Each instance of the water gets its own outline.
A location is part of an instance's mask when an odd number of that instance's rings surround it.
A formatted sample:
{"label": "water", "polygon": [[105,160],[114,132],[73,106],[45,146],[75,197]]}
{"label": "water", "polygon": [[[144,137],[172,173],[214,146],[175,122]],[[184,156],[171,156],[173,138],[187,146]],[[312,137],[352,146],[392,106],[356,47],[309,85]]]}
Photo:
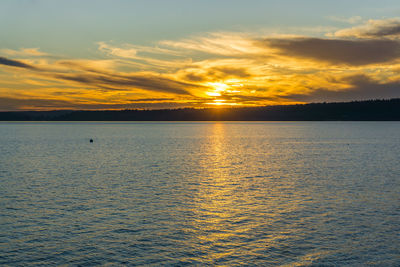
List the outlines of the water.
{"label": "water", "polygon": [[350,122],[218,123],[0,123],[0,265],[187,265],[332,266],[353,265],[400,266],[400,122]]}

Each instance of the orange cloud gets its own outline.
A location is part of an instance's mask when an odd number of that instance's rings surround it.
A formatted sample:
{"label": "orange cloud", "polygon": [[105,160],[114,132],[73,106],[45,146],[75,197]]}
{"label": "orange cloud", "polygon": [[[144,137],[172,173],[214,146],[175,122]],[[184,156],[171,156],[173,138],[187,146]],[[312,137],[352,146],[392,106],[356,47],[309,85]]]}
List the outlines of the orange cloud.
{"label": "orange cloud", "polygon": [[396,39],[400,37],[400,18],[390,18],[392,19],[376,20],[368,20],[366,24],[350,28],[337,31],[333,34],[335,37],[344,38],[350,37],[351,38],[371,38],[373,39],[385,37],[386,38],[396,38]]}
{"label": "orange cloud", "polygon": [[248,106],[301,103],[313,101],[328,101],[399,97],[400,93],[397,86],[400,82],[400,41],[396,39],[396,20],[368,23],[366,28],[355,27],[350,31],[326,38],[317,37],[285,35],[261,36],[243,33],[211,33],[200,36],[176,40],[161,41],[153,46],[139,46],[131,44],[116,45],[111,42],[98,42],[99,59],[75,59],[55,57],[41,52],[37,49],[29,50],[0,50],[0,108],[5,109],[74,109],[206,107],[210,105],[227,106]]}

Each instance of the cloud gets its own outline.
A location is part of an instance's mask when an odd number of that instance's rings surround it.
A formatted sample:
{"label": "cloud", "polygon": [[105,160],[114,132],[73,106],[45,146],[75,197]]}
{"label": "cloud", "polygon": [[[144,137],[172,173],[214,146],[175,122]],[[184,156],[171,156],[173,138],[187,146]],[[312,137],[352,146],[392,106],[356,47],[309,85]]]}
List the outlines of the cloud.
{"label": "cloud", "polygon": [[212,33],[205,36],[199,36],[193,37],[189,39],[185,39],[178,41],[161,41],[160,44],[161,45],[177,49],[190,50],[204,53],[209,54],[229,56],[241,56],[246,55],[257,54],[261,52],[265,52],[265,48],[261,48],[254,44],[254,39],[250,36],[245,34],[235,33]]}
{"label": "cloud", "polygon": [[59,60],[53,63],[53,71],[55,66],[60,67],[63,69],[70,70],[77,70],[98,73],[109,73],[115,69],[117,65],[116,61],[111,59],[107,60],[89,60],[76,59],[72,60]]}
{"label": "cloud", "polygon": [[131,47],[127,48],[121,48],[112,46],[104,42],[100,42],[98,43],[99,47],[99,50],[110,55],[126,58],[136,59],[137,57],[137,49]]}
{"label": "cloud", "polygon": [[275,39],[265,39],[259,43],[272,48],[277,49],[280,54],[287,57],[296,57],[315,60],[335,64],[345,64],[358,66],[361,65],[390,62],[400,57],[400,44],[398,41],[385,39],[383,40],[353,40],[327,39],[301,37],[297,38]]}
{"label": "cloud", "polygon": [[257,104],[261,101],[267,101],[278,102],[282,100],[283,98],[279,96],[274,95],[268,96],[264,96],[246,95],[231,93],[222,93],[221,97],[217,98],[221,99],[235,103],[253,104]]}
{"label": "cloud", "polygon": [[[147,72],[129,74],[108,72],[99,70],[95,71],[89,68],[87,62],[74,61],[76,62],[61,62],[60,65],[65,65],[71,68],[69,70],[70,73],[65,73],[61,71],[49,71],[45,72],[41,71],[39,75],[46,77],[60,80],[77,82],[89,86],[91,86],[109,90],[134,90],[138,89],[152,91],[184,95],[190,95],[188,89],[195,88],[200,88],[202,86],[179,81],[173,79],[159,74]],[[20,61],[0,57],[0,64],[15,67],[27,69],[34,71],[40,70],[35,66],[26,64]],[[76,73],[71,73],[72,70]]]}
{"label": "cloud", "polygon": [[190,95],[187,89],[199,86],[179,81],[149,73],[129,74],[131,75],[111,74],[107,75],[103,74],[98,75],[85,73],[86,74],[56,74],[54,77],[58,79],[66,80],[110,90],[130,90],[139,89],[151,91],[186,95]]}
{"label": "cloud", "polygon": [[252,76],[246,68],[242,67],[231,67],[221,65],[223,66],[210,67],[210,68],[202,67],[192,68],[186,69],[181,72],[184,79],[189,81],[196,82],[203,82],[208,81],[223,80],[233,78],[249,78]]}
{"label": "cloud", "polygon": [[150,102],[167,101],[174,101],[174,98],[141,98],[137,99],[132,99],[128,101],[133,102],[139,102],[146,103]]}
{"label": "cloud", "polygon": [[342,17],[332,16],[327,17],[327,18],[333,21],[341,22],[343,23],[356,24],[362,21],[362,17],[360,16],[354,16],[346,18]]}
{"label": "cloud", "polygon": [[[271,62],[284,61],[283,56],[290,60],[290,58],[301,59],[310,59],[314,61],[333,64],[343,64],[356,66],[380,63],[390,62],[400,57],[400,42],[396,40],[382,39],[352,40],[340,38],[318,38],[303,36],[284,35],[276,36],[267,36],[264,38],[258,38],[253,35],[226,33],[215,33],[188,39],[184,39],[180,41],[162,41],[160,44],[177,49],[200,52],[212,55],[216,55],[233,58],[249,59],[257,61]],[[188,78],[193,77],[193,80],[199,80],[198,75],[190,74]]]}
{"label": "cloud", "polygon": [[116,46],[106,42],[98,42],[98,50],[110,55],[126,58],[137,58],[139,53],[144,54],[144,53],[153,54],[158,54],[163,55],[167,54],[175,56],[181,56],[181,53],[178,51],[159,47],[155,46],[146,46],[134,45],[125,43],[120,46]]}
{"label": "cloud", "polygon": [[[183,67],[191,63],[191,60],[182,60],[176,59],[183,56],[181,51],[177,51],[165,48],[155,47],[151,47],[139,46],[127,44],[122,44],[120,47],[103,42],[98,43],[98,50],[103,53],[107,55],[115,58],[116,57],[127,60],[124,62],[131,65],[134,64],[138,66],[142,69],[160,69],[162,70],[174,68],[174,69],[178,68]],[[162,56],[163,59],[157,57]]]}
{"label": "cloud", "polygon": [[79,109],[80,110],[106,110],[135,109],[162,109],[177,108],[192,107],[196,106],[196,102],[190,103],[182,103],[174,101],[164,102],[150,102],[134,103],[138,101],[129,101],[126,103],[87,103],[76,101],[69,101],[54,99],[46,99],[28,98],[22,99],[6,97],[0,97],[0,111],[8,111],[31,110],[54,110],[58,109],[73,110]]}
{"label": "cloud", "polygon": [[364,74],[358,74],[344,77],[338,82],[349,83],[349,87],[347,89],[337,90],[332,90],[332,88],[318,88],[307,94],[295,94],[285,97],[292,100],[308,102],[324,102],[358,100],[383,99],[396,98],[400,98],[400,80],[387,82],[380,82]]}
{"label": "cloud", "polygon": [[19,50],[7,49],[0,49],[0,53],[5,54],[9,56],[20,56],[27,57],[32,56],[37,57],[44,56],[48,56],[49,54],[39,51],[39,48],[23,48]]}
{"label": "cloud", "polygon": [[27,69],[36,70],[37,68],[32,65],[24,63],[24,62],[16,60],[9,59],[4,57],[0,57],[0,65],[4,65],[14,67]]}
{"label": "cloud", "polygon": [[178,40],[163,41],[147,47],[130,44],[116,45],[112,42],[99,42],[95,48],[102,53],[100,59],[65,58],[35,55],[38,50],[9,52],[10,56],[0,57],[0,67],[3,66],[0,76],[0,107],[27,109],[92,109],[184,107],[205,107],[210,104],[243,105],[243,106],[299,103],[319,101],[339,101],[399,97],[400,41],[394,37],[394,30],[388,31],[389,25],[395,25],[395,19],[389,23],[387,19],[384,23],[375,23],[375,32],[357,29],[358,35],[353,34],[340,37],[319,37],[284,35],[257,35],[253,33],[210,33]]}
{"label": "cloud", "polygon": [[39,109],[37,110],[52,109],[58,109],[61,107],[65,109],[70,107],[71,103],[67,101],[60,100],[56,99],[46,99],[28,98],[22,99],[18,98],[6,97],[0,97],[0,111],[9,111],[28,110],[32,110]]}
{"label": "cloud", "polygon": [[386,37],[389,38],[400,38],[400,18],[390,18],[392,19],[378,20],[368,20],[366,24],[363,25],[337,31],[332,36],[343,38],[353,37],[358,38],[369,38],[374,39]]}

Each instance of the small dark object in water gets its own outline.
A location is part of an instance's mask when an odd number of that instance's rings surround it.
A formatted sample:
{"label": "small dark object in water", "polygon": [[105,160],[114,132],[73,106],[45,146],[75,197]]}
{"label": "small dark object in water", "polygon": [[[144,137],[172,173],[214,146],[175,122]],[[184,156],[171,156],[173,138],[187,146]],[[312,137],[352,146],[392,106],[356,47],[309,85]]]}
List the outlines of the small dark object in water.
{"label": "small dark object in water", "polygon": [[90,139],[90,143],[93,143],[93,139]]}

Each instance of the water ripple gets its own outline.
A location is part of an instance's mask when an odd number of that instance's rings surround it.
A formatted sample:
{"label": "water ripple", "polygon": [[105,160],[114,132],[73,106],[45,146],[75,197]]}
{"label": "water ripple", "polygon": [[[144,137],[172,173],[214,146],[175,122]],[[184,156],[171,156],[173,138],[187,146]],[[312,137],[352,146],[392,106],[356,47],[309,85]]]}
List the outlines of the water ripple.
{"label": "water ripple", "polygon": [[[400,188],[398,156],[400,152],[400,123],[380,122],[303,123],[26,123],[1,123],[0,130],[0,264],[12,266],[39,265],[160,265],[327,266],[357,265],[400,266],[400,225]],[[91,144],[87,141],[95,137],[96,142]]]}

